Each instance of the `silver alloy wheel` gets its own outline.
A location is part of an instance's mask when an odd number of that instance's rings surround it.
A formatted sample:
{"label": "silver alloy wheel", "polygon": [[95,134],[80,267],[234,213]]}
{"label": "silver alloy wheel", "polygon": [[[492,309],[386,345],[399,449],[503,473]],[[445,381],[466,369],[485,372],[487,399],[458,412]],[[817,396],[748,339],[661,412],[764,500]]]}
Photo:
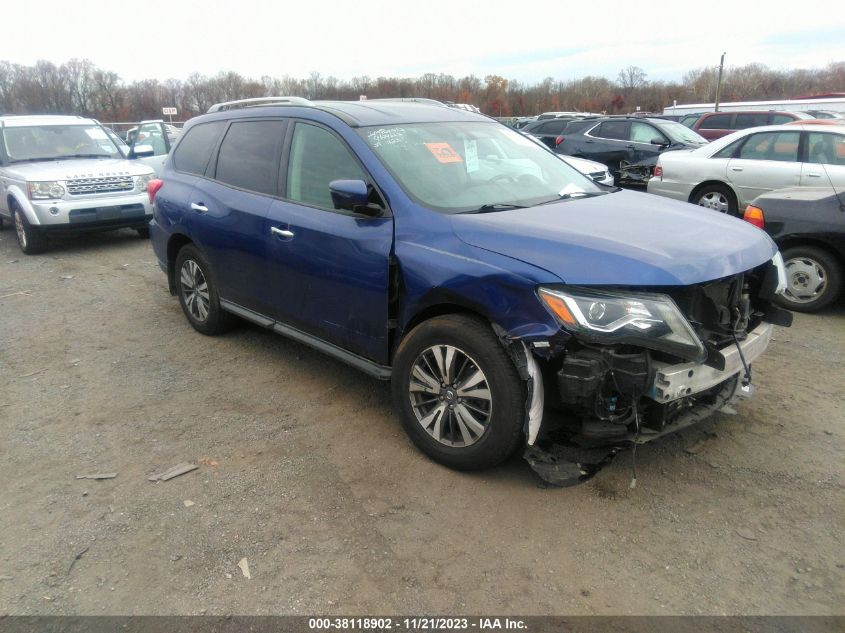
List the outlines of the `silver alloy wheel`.
{"label": "silver alloy wheel", "polygon": [[711,191],[701,197],[698,202],[698,205],[724,213],[728,213],[729,209],[729,201],[725,195],[716,191]]}
{"label": "silver alloy wheel", "polygon": [[16,211],[14,214],[15,227],[18,240],[22,248],[26,249],[27,245],[25,229],[23,224],[22,215],[21,211]]}
{"label": "silver alloy wheel", "polygon": [[487,430],[492,412],[492,396],[486,376],[474,359],[461,350],[451,345],[435,345],[423,351],[413,365],[409,388],[409,395],[412,409],[419,423],[432,438],[442,444],[453,447],[467,447],[477,442]]}
{"label": "silver alloy wheel", "polygon": [[191,314],[197,321],[204,322],[208,317],[210,305],[210,297],[207,282],[199,265],[193,259],[188,259],[182,264],[180,276],[181,287],[185,304]]}
{"label": "silver alloy wheel", "polygon": [[792,258],[784,262],[787,274],[787,287],[784,294],[788,301],[801,304],[809,303],[818,299],[825,291],[827,287],[827,272],[823,266],[815,260],[806,256]]}

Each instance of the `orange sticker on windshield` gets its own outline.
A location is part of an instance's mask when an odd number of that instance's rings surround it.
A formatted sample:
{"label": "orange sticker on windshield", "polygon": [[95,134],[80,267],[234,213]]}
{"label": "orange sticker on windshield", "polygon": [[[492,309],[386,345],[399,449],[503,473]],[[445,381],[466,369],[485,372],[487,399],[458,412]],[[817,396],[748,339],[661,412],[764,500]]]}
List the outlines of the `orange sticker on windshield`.
{"label": "orange sticker on windshield", "polygon": [[440,163],[448,163],[463,162],[463,161],[459,154],[447,143],[425,143],[425,145]]}

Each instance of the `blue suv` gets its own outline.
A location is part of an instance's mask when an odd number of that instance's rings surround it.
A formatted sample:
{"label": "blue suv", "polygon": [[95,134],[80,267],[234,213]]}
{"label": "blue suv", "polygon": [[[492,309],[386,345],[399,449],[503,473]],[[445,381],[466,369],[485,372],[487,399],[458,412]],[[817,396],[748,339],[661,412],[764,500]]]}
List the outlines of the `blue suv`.
{"label": "blue suv", "polygon": [[150,232],[155,253],[191,326],[205,335],[222,333],[239,317],[297,340],[391,383],[395,408],[411,440],[434,460],[457,469],[491,468],[524,446],[526,459],[545,480],[563,485],[586,478],[623,446],[644,442],[693,423],[750,391],[751,362],[766,349],[774,324],[789,325],[791,315],[771,303],[784,282],[781,256],[767,234],[740,220],[675,201],[598,185],[528,138],[482,115],[415,99],[316,103],[292,97],[222,103],[188,123],[149,192],[155,210]]}

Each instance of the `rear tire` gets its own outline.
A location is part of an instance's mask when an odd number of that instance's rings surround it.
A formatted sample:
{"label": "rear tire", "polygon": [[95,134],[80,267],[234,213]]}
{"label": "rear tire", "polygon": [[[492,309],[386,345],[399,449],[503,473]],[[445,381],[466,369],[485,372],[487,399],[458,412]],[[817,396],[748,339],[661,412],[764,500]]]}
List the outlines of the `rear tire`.
{"label": "rear tire", "polygon": [[31,255],[43,253],[47,250],[48,244],[46,236],[38,229],[32,226],[27,219],[25,214],[15,204],[11,209],[14,228],[15,226],[17,240],[20,248],[24,254]]}
{"label": "rear tire", "polygon": [[142,227],[144,228],[140,228],[136,229],[137,232],[141,239],[149,239],[150,235],[150,231],[149,227]]}
{"label": "rear tire", "polygon": [[235,317],[221,308],[217,289],[210,273],[210,267],[201,252],[192,244],[187,244],[179,251],[175,263],[175,280],[180,304],[187,319],[194,329],[205,335],[221,334],[231,328]]}
{"label": "rear tire", "polygon": [[784,295],[778,295],[776,300],[779,305],[793,311],[804,312],[814,312],[828,306],[840,296],[843,286],[843,271],[840,263],[829,251],[813,246],[805,245],[788,248],[783,254],[787,277],[787,288]]}
{"label": "rear tire", "polygon": [[392,387],[393,400],[405,430],[416,446],[433,460],[457,470],[475,470],[493,467],[508,458],[522,442],[525,413],[525,388],[513,362],[494,334],[489,324],[480,318],[466,315],[447,315],[429,320],[417,326],[402,341],[394,357]]}
{"label": "rear tire", "polygon": [[711,184],[703,187],[694,194],[691,201],[694,204],[730,215],[738,217],[738,203],[734,194],[727,186],[719,184]]}

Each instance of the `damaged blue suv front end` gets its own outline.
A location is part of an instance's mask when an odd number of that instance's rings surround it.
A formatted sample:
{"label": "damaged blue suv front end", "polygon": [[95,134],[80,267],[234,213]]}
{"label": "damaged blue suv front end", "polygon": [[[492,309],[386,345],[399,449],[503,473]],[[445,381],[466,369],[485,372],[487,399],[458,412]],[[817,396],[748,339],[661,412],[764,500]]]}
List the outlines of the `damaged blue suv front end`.
{"label": "damaged blue suv front end", "polygon": [[[394,101],[324,102],[284,99],[285,106],[221,108],[188,124],[151,193],[155,198],[151,237],[157,257],[192,326],[206,335],[221,332],[233,314],[312,346],[392,384],[394,406],[410,439],[432,459],[459,470],[492,467],[521,447],[528,462],[546,481],[564,486],[588,478],[621,448],[650,440],[696,422],[751,391],[751,364],[767,347],[774,325],[790,325],[791,315],[771,303],[784,284],[783,265],[775,245],[764,232],[744,222],[683,203],[599,185],[520,134],[479,115],[436,105]],[[220,173],[229,137],[260,123],[267,150],[265,158],[253,156],[257,145],[231,143],[242,163],[267,167],[232,185],[232,173]],[[255,186],[256,173],[272,175]]]}

